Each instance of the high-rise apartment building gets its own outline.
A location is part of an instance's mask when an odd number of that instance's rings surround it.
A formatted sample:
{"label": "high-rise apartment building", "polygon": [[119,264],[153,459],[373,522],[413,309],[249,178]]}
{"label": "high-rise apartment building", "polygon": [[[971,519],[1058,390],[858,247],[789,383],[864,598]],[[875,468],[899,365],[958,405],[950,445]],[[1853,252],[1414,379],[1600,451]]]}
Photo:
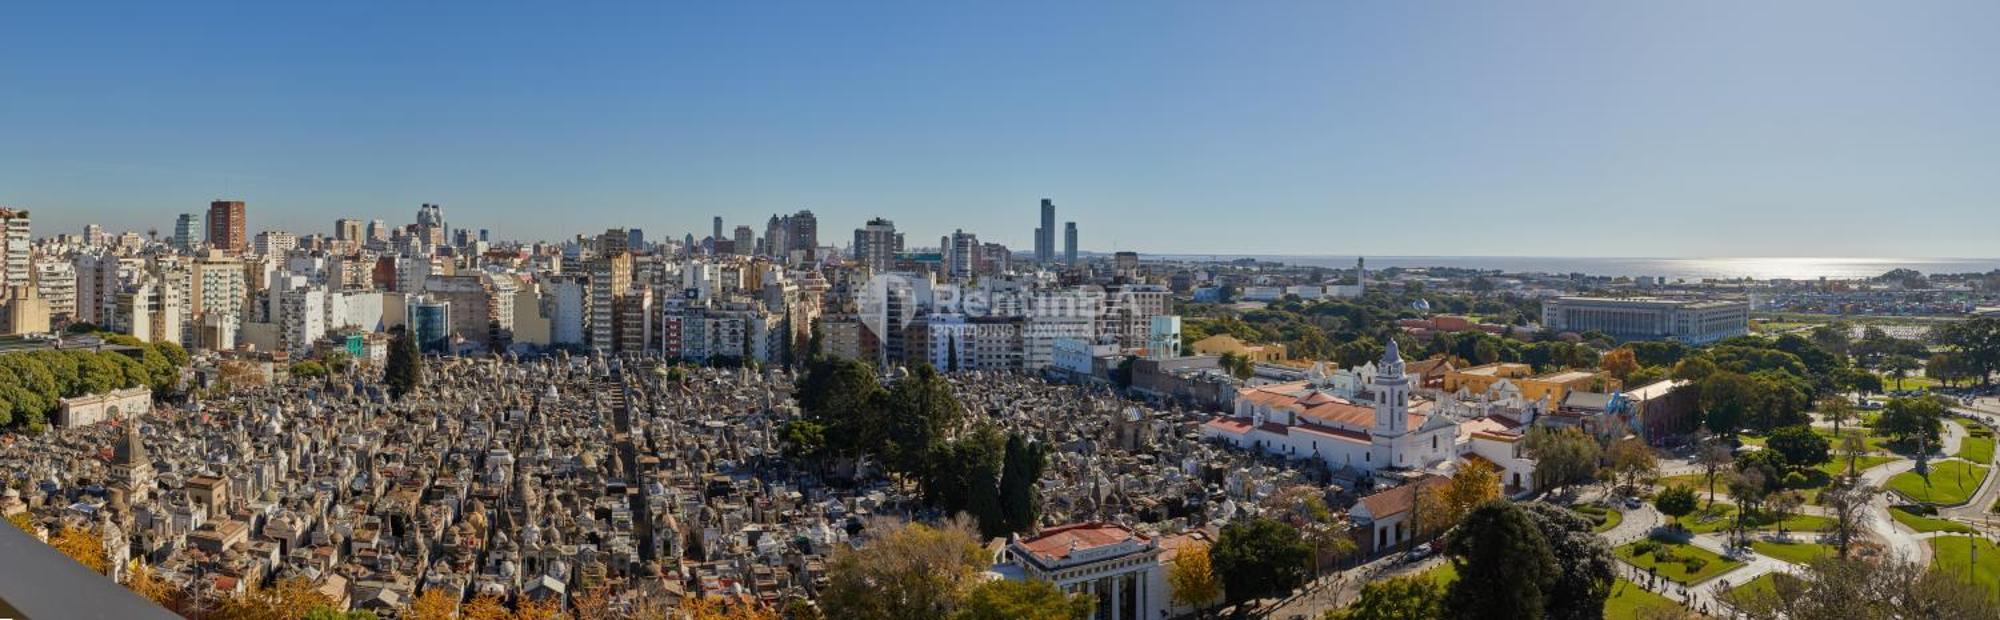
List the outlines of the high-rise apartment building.
{"label": "high-rise apartment building", "polygon": [[895,259],[895,255],[903,250],[903,235],[895,231],[895,226],[891,220],[877,217],[870,220],[861,228],[855,230],[854,242],[852,250],[854,260],[877,273],[887,272]]}
{"label": "high-rise apartment building", "polygon": [[755,234],[753,229],[746,225],[737,225],[733,232],[733,245],[734,253],[740,255],[750,255],[754,253],[755,247]]}
{"label": "high-rise apartment building", "polygon": [[0,207],[0,291],[13,286],[30,284],[32,280],[30,215],[28,211]]}
{"label": "high-rise apartment building", "polygon": [[1055,229],[1055,208],[1051,199],[1043,198],[1040,204],[1040,225],[1035,232],[1035,255],[1038,263],[1048,263],[1055,259],[1054,241]]}
{"label": "high-rise apartment building", "polygon": [[975,234],[957,230],[944,240],[946,247],[942,251],[949,275],[954,278],[968,278],[975,272],[979,261],[982,257],[980,253],[980,244]]}
{"label": "high-rise apartment building", "polygon": [[254,248],[258,255],[282,258],[298,246],[298,239],[296,235],[282,230],[270,230],[259,233],[256,237]]}
{"label": "high-rise apartment building", "polygon": [[787,224],[789,217],[783,218],[773,214],[767,222],[765,229],[765,254],[773,258],[783,259],[788,253],[788,247],[787,239],[789,232]]}
{"label": "high-rise apartment building", "polygon": [[341,218],[334,223],[334,235],[336,240],[357,244],[361,243],[364,232],[364,224],[360,219]]}
{"label": "high-rise apartment building", "polygon": [[1066,222],[1064,236],[1064,253],[1063,258],[1066,265],[1073,267],[1077,265],[1078,255],[1078,232],[1075,222]]}
{"label": "high-rise apartment building", "polygon": [[185,252],[192,252],[197,244],[202,241],[202,233],[200,223],[200,217],[194,213],[183,213],[177,216],[170,241],[173,247]]}
{"label": "high-rise apartment building", "polygon": [[67,321],[75,317],[77,312],[77,293],[78,277],[73,263],[65,259],[53,258],[45,258],[36,265],[40,295],[49,305],[52,319],[58,321]]}
{"label": "high-rise apartment building", "polygon": [[89,224],[84,227],[84,244],[91,247],[100,247],[106,243],[106,236],[102,227],[96,224]]}
{"label": "high-rise apartment building", "polygon": [[207,239],[211,246],[227,252],[242,253],[248,249],[247,218],[245,203],[241,201],[226,201],[218,200],[211,202],[207,216]]}
{"label": "high-rise apartment building", "polygon": [[387,242],[390,238],[390,232],[388,227],[383,220],[375,219],[369,222],[367,230],[367,239],[371,242]]}
{"label": "high-rise apartment building", "polygon": [[809,210],[801,210],[789,217],[787,247],[789,251],[796,251],[803,252],[803,260],[809,262],[816,261],[818,244],[816,216]]}

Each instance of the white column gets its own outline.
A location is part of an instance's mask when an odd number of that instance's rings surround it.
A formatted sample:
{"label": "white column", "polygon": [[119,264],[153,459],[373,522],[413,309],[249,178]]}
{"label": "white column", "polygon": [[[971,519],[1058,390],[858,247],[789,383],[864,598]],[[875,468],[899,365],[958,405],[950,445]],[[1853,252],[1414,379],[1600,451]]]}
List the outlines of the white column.
{"label": "white column", "polygon": [[1111,614],[1110,620],[1121,620],[1120,615],[1122,588],[1122,575],[1112,577]]}

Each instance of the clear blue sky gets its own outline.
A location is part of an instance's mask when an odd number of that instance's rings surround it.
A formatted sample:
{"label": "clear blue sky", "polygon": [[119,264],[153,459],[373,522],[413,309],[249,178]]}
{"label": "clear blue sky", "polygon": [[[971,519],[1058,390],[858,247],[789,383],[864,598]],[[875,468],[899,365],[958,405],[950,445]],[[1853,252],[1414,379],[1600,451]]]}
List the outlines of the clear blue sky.
{"label": "clear blue sky", "polygon": [[1039,198],[1055,198],[1061,219],[1078,221],[1086,250],[1408,255],[1747,256],[1993,256],[2000,191],[2000,3],[1640,2],[758,2],[528,3],[144,1],[115,6],[83,2],[11,3],[0,15],[0,203],[34,209],[39,235],[101,223],[114,230],[170,229],[173,216],[224,196],[249,201],[252,227],[326,233],[337,216],[410,222],[419,202],[442,202],[453,225],[490,228],[504,237],[554,238],[616,226],[643,227],[652,238],[707,230],[712,215],[759,228],[770,213],[812,208],[824,239],[842,244],[867,216],[890,216],[920,245],[959,227],[1028,250]]}

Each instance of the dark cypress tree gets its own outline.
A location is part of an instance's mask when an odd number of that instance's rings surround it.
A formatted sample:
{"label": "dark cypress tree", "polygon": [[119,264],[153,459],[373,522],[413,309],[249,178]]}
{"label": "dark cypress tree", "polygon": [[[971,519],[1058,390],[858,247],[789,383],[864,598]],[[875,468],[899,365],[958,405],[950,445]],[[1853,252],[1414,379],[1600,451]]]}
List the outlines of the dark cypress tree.
{"label": "dark cypress tree", "polygon": [[1560,571],[1550,547],[1533,518],[1522,508],[1506,500],[1494,500],[1475,508],[1452,533],[1446,551],[1458,573],[1470,577],[1457,580],[1450,586],[1445,603],[1448,618],[1472,620],[1540,620],[1548,604],[1547,593],[1554,585]]}
{"label": "dark cypress tree", "polygon": [[415,389],[420,380],[422,360],[414,338],[406,331],[393,336],[385,365],[384,380],[393,399],[400,400]]}
{"label": "dark cypress tree", "polygon": [[1040,496],[1037,482],[1046,465],[1046,452],[1044,447],[1017,433],[1009,435],[1006,446],[1000,485],[1000,494],[1002,518],[1008,533],[1031,532],[1039,519]]}

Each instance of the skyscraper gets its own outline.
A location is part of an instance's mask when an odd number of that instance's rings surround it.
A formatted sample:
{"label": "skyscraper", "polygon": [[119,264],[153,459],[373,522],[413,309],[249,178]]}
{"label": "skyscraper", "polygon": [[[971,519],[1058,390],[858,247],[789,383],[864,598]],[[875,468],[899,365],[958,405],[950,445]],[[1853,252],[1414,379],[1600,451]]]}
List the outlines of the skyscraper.
{"label": "skyscraper", "polygon": [[710,238],[712,242],[718,243],[723,240],[723,227],[724,225],[722,216],[715,216],[713,219],[713,227],[712,234]]}
{"label": "skyscraper", "polygon": [[755,247],[755,233],[753,228],[747,225],[737,225],[733,232],[733,249],[735,254],[742,255],[750,255],[754,253]]}
{"label": "skyscraper", "polygon": [[893,263],[896,253],[902,251],[902,235],[896,232],[893,221],[880,217],[869,220],[862,228],[855,229],[853,251],[855,261],[878,273],[887,271]]}
{"label": "skyscraper", "polygon": [[201,239],[200,216],[194,213],[184,213],[177,216],[171,241],[172,245],[181,250],[191,252]]}
{"label": "skyscraper", "polygon": [[1045,198],[1041,200],[1040,225],[1036,230],[1035,237],[1035,250],[1036,260],[1041,263],[1047,263],[1054,260],[1055,208],[1051,199]]}
{"label": "skyscraper", "polygon": [[334,228],[334,235],[336,240],[357,243],[361,243],[364,232],[364,223],[358,219],[343,218],[335,221]]}
{"label": "skyscraper", "polygon": [[379,219],[375,219],[368,222],[367,233],[367,240],[373,242],[385,242],[389,240],[390,236],[390,232],[384,221]]}
{"label": "skyscraper", "polygon": [[5,292],[9,287],[26,285],[31,282],[31,246],[30,215],[28,211],[0,207],[0,293]]}
{"label": "skyscraper", "polygon": [[1066,222],[1065,227],[1064,256],[1064,261],[1066,265],[1074,267],[1077,263],[1078,253],[1078,234],[1075,222]]}
{"label": "skyscraper", "polygon": [[765,229],[765,252],[768,256],[782,260],[787,256],[788,252],[787,238],[789,234],[788,217],[782,219],[774,213],[767,222]]}
{"label": "skyscraper", "polygon": [[219,200],[212,201],[207,216],[207,238],[211,246],[226,252],[241,253],[247,249],[249,240],[247,232],[245,203],[241,201],[228,201]]}
{"label": "skyscraper", "polygon": [[816,254],[818,245],[817,236],[817,223],[816,216],[809,210],[801,210],[789,217],[787,247],[789,251],[804,251],[804,260],[809,262],[817,260]]}

